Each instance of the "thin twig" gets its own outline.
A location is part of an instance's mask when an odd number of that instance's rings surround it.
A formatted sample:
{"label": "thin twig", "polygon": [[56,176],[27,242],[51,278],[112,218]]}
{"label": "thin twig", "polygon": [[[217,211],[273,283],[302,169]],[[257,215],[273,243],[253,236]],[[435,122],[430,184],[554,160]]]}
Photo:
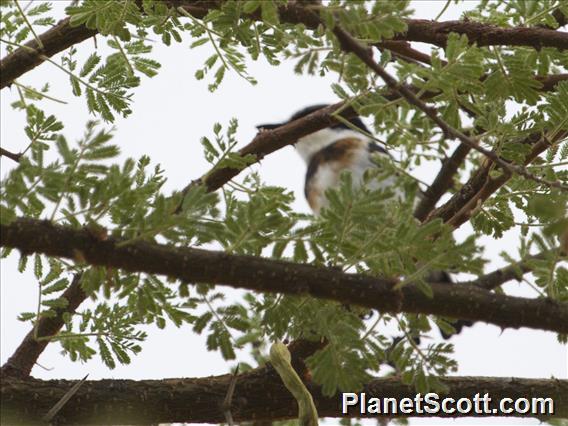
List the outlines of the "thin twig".
{"label": "thin twig", "polygon": [[45,48],[44,47],[43,43],[33,28],[32,24],[30,23],[21,7],[20,6],[18,0],[14,0],[14,3],[24,21],[32,33],[41,51]]}
{"label": "thin twig", "polygon": [[488,290],[492,290],[511,280],[515,279],[520,280],[523,274],[527,273],[532,271],[533,267],[531,264],[534,260],[540,260],[544,259],[553,251],[560,251],[560,248],[550,250],[529,256],[516,262],[483,275],[472,281],[457,283],[459,285],[473,285]]}
{"label": "thin twig", "polygon": [[424,193],[423,197],[415,208],[414,215],[418,220],[423,221],[432,210],[443,195],[452,187],[454,178],[460,166],[465,159],[471,148],[465,144],[461,143],[452,154],[451,156],[444,161],[441,168],[433,182]]}
{"label": "thin twig", "polygon": [[54,417],[72,397],[86,380],[89,374],[86,374],[84,378],[74,384],[62,397],[46,414],[42,419],[46,422],[50,422]]}
{"label": "thin twig", "polygon": [[222,405],[222,409],[226,420],[226,422],[229,426],[233,426],[234,422],[232,417],[231,410],[232,401],[237,379],[238,375],[239,369],[240,364],[237,365],[230,380],[226,395]]}
{"label": "thin twig", "polygon": [[13,84],[17,87],[22,89],[35,95],[44,98],[63,104],[67,104],[67,102],[47,95],[41,92],[36,91],[36,90],[29,87],[21,84],[16,81],[13,81],[12,84]]}

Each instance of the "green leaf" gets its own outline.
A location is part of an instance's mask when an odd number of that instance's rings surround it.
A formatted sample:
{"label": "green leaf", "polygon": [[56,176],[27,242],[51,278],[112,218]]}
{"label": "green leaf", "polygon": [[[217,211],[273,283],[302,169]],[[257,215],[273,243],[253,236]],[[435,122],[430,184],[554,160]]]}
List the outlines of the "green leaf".
{"label": "green leaf", "polygon": [[261,10],[261,16],[263,21],[268,23],[272,25],[277,25],[279,22],[278,10],[273,0],[264,0],[260,2]]}

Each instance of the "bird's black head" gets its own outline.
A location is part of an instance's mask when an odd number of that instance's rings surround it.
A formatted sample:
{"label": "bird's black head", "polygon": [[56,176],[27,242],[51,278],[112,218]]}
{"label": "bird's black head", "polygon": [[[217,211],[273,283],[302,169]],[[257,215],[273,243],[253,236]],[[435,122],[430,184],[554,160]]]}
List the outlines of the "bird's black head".
{"label": "bird's black head", "polygon": [[[302,109],[293,114],[289,120],[285,122],[279,123],[257,125],[257,129],[273,129],[281,126],[295,120],[303,117],[325,107],[330,106],[327,104],[317,104]],[[368,128],[364,124],[359,117],[355,117],[347,120],[354,126],[360,129],[365,132],[369,133]],[[332,129],[350,129],[345,123],[340,122],[329,127]]]}

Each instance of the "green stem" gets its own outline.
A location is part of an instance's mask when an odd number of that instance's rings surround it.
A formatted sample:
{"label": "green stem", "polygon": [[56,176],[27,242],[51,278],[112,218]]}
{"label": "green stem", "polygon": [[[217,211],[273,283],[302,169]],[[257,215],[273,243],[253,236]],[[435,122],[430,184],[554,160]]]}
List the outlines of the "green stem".
{"label": "green stem", "polygon": [[39,37],[36,33],[24,12],[20,6],[18,0],[14,0],[14,3],[20,14],[28,27],[32,33],[37,43],[41,50],[45,49],[43,43]]}
{"label": "green stem", "polygon": [[74,163],[73,164],[65,182],[64,187],[57,201],[49,220],[53,221],[59,207],[67,191],[67,189],[71,179],[81,160],[85,150],[88,147],[84,144],[83,144]]}
{"label": "green stem", "polygon": [[37,341],[46,341],[44,340],[56,341],[74,338],[83,337],[107,337],[110,335],[107,333],[94,332],[92,333],[75,333],[60,335],[62,334],[48,336],[44,336],[36,338]]}
{"label": "green stem", "polygon": [[524,25],[528,25],[528,24],[533,22],[543,16],[553,11],[559,7],[559,4],[555,4],[537,14],[530,17],[526,20],[525,19]]}
{"label": "green stem", "polygon": [[412,347],[414,350],[420,357],[429,368],[430,366],[430,362],[429,360],[416,343],[413,338],[409,334],[405,326],[403,325],[398,317],[395,317],[396,320],[399,326],[399,327],[404,334],[406,339]]}
{"label": "green stem", "polygon": [[366,339],[378,325],[382,318],[382,315],[379,315],[377,319],[373,324],[362,337],[361,339],[362,341],[366,340]]}
{"label": "green stem", "polygon": [[451,0],[447,0],[444,6],[437,16],[434,19],[434,21],[438,21],[438,20],[445,12],[448,8],[451,2]]}
{"label": "green stem", "polygon": [[21,84],[16,81],[13,81],[12,84],[13,84],[17,87],[41,97],[63,104],[67,104],[67,102],[58,99],[37,91],[27,86],[25,86]]}
{"label": "green stem", "polygon": [[118,47],[119,51],[124,59],[130,73],[130,75],[134,75],[134,70],[128,58],[128,57],[123,49],[121,44],[117,37],[113,35],[113,39]]}
{"label": "green stem", "polygon": [[440,253],[433,258],[428,261],[421,266],[413,273],[407,277],[402,281],[398,282],[393,288],[394,291],[399,290],[404,286],[411,282],[415,281],[417,277],[423,275],[430,267],[433,263],[437,261],[441,258],[447,255],[446,253]]}
{"label": "green stem", "polygon": [[[31,53],[38,55],[38,57],[44,61],[48,62],[55,66],[67,74],[71,77],[75,79],[89,89],[104,96],[109,96],[109,93],[101,90],[93,86],[87,82],[82,79],[78,77],[74,74],[48,57],[42,54],[35,49],[28,46],[12,42],[4,39],[0,39],[0,43],[1,42],[26,50]],[[117,94],[111,94],[125,100],[129,99],[125,97]]]}
{"label": "green stem", "polygon": [[206,304],[211,313],[212,313],[217,320],[223,327],[227,333],[229,337],[235,346],[236,346],[236,344],[231,332],[230,331],[225,322],[222,318],[220,318],[216,311],[212,306],[206,296],[202,296],[202,299]]}

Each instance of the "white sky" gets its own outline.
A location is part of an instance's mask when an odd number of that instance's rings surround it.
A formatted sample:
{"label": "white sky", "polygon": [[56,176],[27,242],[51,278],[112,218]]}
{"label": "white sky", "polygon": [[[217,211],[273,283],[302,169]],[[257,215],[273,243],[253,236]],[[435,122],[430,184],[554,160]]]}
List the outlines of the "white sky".
{"label": "white sky", "polygon": [[[165,170],[168,181],[165,188],[166,193],[182,187],[208,170],[199,142],[201,136],[211,135],[213,124],[219,122],[226,125],[232,116],[239,119],[238,138],[242,147],[254,137],[257,124],[287,119],[294,111],[311,104],[337,101],[329,87],[336,79],[335,75],[322,77],[295,76],[292,62],[274,68],[263,61],[249,63],[249,73],[260,82],[254,87],[232,73],[228,73],[219,90],[211,94],[207,89],[208,80],[196,81],[193,76],[211,52],[207,46],[194,50],[188,50],[189,41],[168,48],[157,42],[152,56],[163,64],[160,73],[153,79],[144,78],[141,86],[135,92],[132,116],[117,120],[114,142],[120,145],[122,152],[121,159],[149,155],[154,163],[160,163]],[[109,370],[96,358],[86,364],[74,363],[60,355],[58,344],[50,344],[38,362],[49,370],[36,366],[31,373],[36,377],[46,379],[79,379],[89,372],[89,379],[114,378],[139,379],[206,376],[227,373],[230,367],[217,352],[206,352],[204,337],[194,335],[189,325],[179,329],[170,326],[162,331],[148,326],[149,337],[143,345],[143,351],[128,365]],[[455,344],[459,369],[456,375],[550,378],[567,378],[568,353],[565,346],[558,344],[554,333],[524,329],[503,331],[492,325],[478,324],[450,340]],[[29,325],[18,322],[15,317],[22,311],[36,311],[37,285],[30,268],[24,275],[17,272],[17,255],[2,260],[0,293],[1,327],[0,363],[4,363],[30,329]],[[68,102],[66,106],[43,100],[42,107],[62,120],[65,126],[64,133],[70,142],[82,137],[86,121],[90,119],[84,99],[73,97],[66,75],[49,63],[45,63],[19,79],[19,83],[40,87],[48,80],[52,86],[51,94]],[[288,147],[270,156],[254,167],[266,183],[291,188],[296,195],[295,207],[301,211],[310,211],[303,197],[304,163],[292,148]],[[1,147],[17,153],[28,144],[23,130],[25,118],[23,113],[12,110],[9,104],[17,98],[17,91],[13,88],[1,91]],[[487,258],[491,260],[487,270],[503,265],[497,253],[504,250],[516,256],[517,233],[509,232],[499,241],[484,238]],[[475,419],[442,420],[438,419],[413,419],[409,424],[539,424],[537,420]],[[427,19],[436,17],[446,1],[415,1],[416,17]],[[452,5],[441,20],[457,19],[463,10],[475,7],[475,2],[471,1],[459,6]],[[436,164],[423,167],[416,176],[430,183],[440,166]],[[505,286],[508,293],[521,296],[534,295],[514,282]],[[80,59],[85,57],[93,50],[93,40],[88,40],[77,46]],[[2,177],[14,166],[11,160],[1,157]],[[465,225],[456,234],[458,240],[468,234],[472,229]],[[237,360],[248,361],[249,357],[243,352]],[[57,1],[56,10],[63,9],[63,1]],[[99,49],[106,43],[98,36]]]}

